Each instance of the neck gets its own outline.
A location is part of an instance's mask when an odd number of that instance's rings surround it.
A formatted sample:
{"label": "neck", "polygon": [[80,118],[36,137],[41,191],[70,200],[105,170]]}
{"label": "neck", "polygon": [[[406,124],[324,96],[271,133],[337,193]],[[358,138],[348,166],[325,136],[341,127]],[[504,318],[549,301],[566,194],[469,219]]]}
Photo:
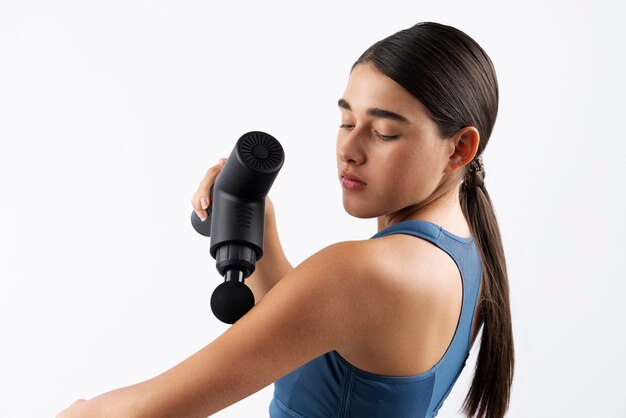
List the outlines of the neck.
{"label": "neck", "polygon": [[378,232],[390,226],[404,221],[413,220],[423,220],[432,222],[441,225],[446,220],[458,219],[459,214],[464,220],[459,198],[460,184],[454,186],[445,188],[440,186],[424,201],[404,207],[397,211],[379,216],[377,219],[378,227]]}

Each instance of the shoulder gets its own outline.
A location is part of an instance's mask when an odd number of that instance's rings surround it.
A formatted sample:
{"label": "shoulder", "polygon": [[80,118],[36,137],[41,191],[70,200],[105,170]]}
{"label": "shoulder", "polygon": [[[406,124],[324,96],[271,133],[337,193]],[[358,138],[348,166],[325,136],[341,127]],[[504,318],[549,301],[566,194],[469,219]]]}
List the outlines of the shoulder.
{"label": "shoulder", "polygon": [[454,261],[445,251],[426,240],[406,234],[394,234],[374,239],[355,241],[345,241],[328,246],[304,262],[300,267],[307,270],[315,271],[318,275],[319,285],[327,287],[337,294],[336,299],[340,309],[345,309],[344,315],[348,316],[353,327],[361,326],[369,330],[376,323],[384,324],[389,318],[393,318],[402,313],[408,318],[415,314],[417,308],[423,316],[436,318],[442,315],[447,317],[452,306],[460,303],[462,288],[459,271]]}
{"label": "shoulder", "polygon": [[352,272],[351,276],[359,279],[356,284],[367,284],[379,290],[384,289],[390,292],[397,291],[403,294],[410,290],[417,291],[420,296],[426,298],[439,296],[450,291],[454,292],[460,283],[459,278],[459,272],[455,262],[446,252],[434,244],[424,239],[405,234],[393,234],[373,239],[358,241],[346,241],[329,246],[323,250],[327,259],[336,262],[343,263],[345,268]]}

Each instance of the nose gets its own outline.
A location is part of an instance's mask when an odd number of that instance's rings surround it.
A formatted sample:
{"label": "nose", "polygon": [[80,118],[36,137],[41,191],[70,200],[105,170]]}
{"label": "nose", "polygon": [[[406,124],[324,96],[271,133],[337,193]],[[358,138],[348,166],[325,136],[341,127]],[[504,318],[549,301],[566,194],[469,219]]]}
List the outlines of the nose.
{"label": "nose", "polygon": [[342,132],[339,133],[337,141],[337,155],[340,160],[345,163],[351,163],[356,165],[360,165],[364,163],[366,159],[362,143],[359,139],[359,135],[357,129],[353,129],[352,131],[346,133]]}

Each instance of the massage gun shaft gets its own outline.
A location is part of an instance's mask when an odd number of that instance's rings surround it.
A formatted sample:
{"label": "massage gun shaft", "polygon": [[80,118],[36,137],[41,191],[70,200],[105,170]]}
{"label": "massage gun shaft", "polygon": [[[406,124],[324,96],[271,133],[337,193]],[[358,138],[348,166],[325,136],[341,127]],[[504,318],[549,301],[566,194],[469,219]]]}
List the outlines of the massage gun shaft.
{"label": "massage gun shaft", "polygon": [[238,281],[243,283],[245,279],[244,274],[244,272],[238,269],[227,269],[224,276],[225,281]]}

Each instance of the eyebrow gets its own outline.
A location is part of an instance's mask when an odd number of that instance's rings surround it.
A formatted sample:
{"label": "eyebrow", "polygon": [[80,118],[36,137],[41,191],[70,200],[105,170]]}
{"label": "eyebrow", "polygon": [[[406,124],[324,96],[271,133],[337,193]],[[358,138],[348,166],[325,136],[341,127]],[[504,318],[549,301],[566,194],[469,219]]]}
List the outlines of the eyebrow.
{"label": "eyebrow", "polygon": [[[407,118],[397,113],[390,111],[378,108],[369,108],[366,113],[371,116],[376,117],[388,119],[408,124],[410,123]],[[338,106],[347,110],[352,111],[350,104],[344,99],[338,99]]]}

